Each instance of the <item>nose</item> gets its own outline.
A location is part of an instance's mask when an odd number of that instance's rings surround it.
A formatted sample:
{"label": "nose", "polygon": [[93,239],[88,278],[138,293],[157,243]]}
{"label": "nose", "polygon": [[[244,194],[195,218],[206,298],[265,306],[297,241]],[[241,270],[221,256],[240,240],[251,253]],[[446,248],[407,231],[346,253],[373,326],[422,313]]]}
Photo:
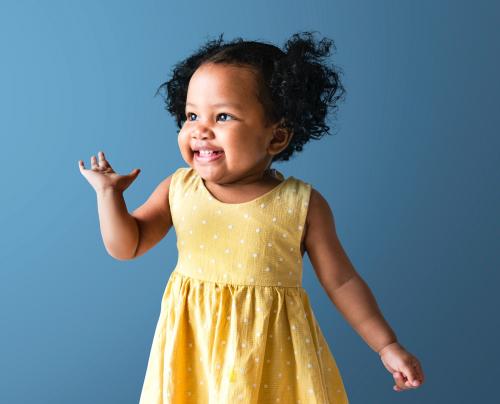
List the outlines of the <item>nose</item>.
{"label": "nose", "polygon": [[192,133],[192,137],[195,138],[202,138],[202,139],[206,138],[213,137],[213,132],[205,125],[197,125],[194,129]]}

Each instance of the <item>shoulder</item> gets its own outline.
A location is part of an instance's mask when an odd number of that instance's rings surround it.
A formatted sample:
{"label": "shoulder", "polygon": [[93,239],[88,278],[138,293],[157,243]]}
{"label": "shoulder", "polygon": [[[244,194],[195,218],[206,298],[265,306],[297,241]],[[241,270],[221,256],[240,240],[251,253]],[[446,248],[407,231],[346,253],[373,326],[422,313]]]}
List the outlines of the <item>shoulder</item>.
{"label": "shoulder", "polygon": [[167,210],[169,204],[165,205],[165,201],[167,201],[171,198],[172,190],[179,178],[184,176],[189,168],[184,167],[180,167],[160,182],[150,196],[148,202],[144,208],[149,207],[155,207],[160,210],[162,209]]}
{"label": "shoulder", "polygon": [[306,236],[310,235],[312,238],[316,234],[320,234],[322,233],[321,229],[329,228],[333,228],[333,212],[328,202],[320,192],[311,186],[308,210],[306,218]]}

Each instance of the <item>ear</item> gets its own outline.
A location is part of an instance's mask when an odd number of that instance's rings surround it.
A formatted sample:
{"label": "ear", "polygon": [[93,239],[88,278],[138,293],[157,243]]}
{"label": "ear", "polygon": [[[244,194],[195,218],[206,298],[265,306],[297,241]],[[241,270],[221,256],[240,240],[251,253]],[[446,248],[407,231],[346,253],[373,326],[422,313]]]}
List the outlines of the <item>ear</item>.
{"label": "ear", "polygon": [[283,122],[284,124],[284,119],[281,119],[278,123],[274,124],[272,135],[268,148],[268,153],[274,156],[278,154],[286,148],[291,140],[293,136],[293,132],[288,129],[284,127]]}

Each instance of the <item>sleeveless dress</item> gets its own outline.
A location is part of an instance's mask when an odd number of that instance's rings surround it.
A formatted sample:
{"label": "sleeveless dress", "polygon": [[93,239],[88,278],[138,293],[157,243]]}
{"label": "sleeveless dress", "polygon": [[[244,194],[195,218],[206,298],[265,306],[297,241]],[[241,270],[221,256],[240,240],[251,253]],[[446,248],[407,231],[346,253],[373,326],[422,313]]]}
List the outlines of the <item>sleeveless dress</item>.
{"label": "sleeveless dress", "polygon": [[348,399],[338,367],[313,313],[307,293],[302,287],[302,258],[300,247],[311,189],[311,185],[291,176],[286,179],[275,169],[275,173],[282,181],[275,188],[251,201],[243,203],[224,203],[215,198],[207,189],[202,179],[192,167],[180,167],[172,176],[168,198],[177,239],[178,261],[168,281],[162,298],[160,313],[153,339],[139,404],[181,403],[220,404],[230,403],[261,404],[267,403],[346,404]]}

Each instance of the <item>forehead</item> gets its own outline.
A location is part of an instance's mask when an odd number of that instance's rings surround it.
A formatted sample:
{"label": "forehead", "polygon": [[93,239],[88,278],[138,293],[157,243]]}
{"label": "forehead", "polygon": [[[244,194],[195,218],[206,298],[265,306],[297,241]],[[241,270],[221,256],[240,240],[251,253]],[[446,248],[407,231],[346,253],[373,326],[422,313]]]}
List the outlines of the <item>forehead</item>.
{"label": "forehead", "polygon": [[210,98],[210,102],[222,102],[228,98],[237,99],[241,104],[250,102],[257,101],[257,82],[255,72],[249,67],[243,67],[231,65],[210,63],[199,67],[192,76],[189,83],[187,97],[187,102],[193,101],[195,103],[200,102],[199,99]]}

